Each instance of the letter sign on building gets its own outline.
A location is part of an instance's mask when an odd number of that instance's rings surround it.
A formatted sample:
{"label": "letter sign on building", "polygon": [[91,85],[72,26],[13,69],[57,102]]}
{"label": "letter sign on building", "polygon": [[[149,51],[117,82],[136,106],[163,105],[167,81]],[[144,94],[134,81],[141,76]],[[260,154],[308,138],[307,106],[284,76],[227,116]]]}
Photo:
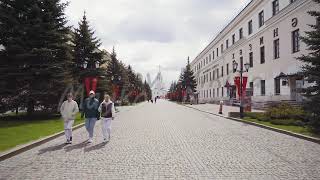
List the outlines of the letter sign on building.
{"label": "letter sign on building", "polygon": [[274,37],[277,37],[278,35],[278,28],[274,29]]}
{"label": "letter sign on building", "polygon": [[293,18],[292,21],[292,27],[296,27],[298,24],[298,19],[297,18]]}
{"label": "letter sign on building", "polygon": [[264,44],[264,41],[262,36],[260,39],[260,45]]}

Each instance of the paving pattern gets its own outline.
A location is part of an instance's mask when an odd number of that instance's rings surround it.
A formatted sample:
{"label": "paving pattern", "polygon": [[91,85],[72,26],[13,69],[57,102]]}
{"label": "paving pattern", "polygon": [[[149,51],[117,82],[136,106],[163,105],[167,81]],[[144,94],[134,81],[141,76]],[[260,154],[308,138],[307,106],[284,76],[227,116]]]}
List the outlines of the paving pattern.
{"label": "paving pattern", "polygon": [[0,162],[0,179],[141,179],[260,179],[283,179],[287,180],[302,179],[320,179],[320,145],[283,134],[214,116],[169,102],[161,100],[157,104],[145,103],[120,111],[112,124],[112,132],[111,142],[102,145],[102,139],[100,121],[95,128],[95,137],[93,145],[87,145],[84,141],[88,137],[84,128],[74,131],[74,144],[63,146],[64,137],[60,137],[33,149],[4,161]]}

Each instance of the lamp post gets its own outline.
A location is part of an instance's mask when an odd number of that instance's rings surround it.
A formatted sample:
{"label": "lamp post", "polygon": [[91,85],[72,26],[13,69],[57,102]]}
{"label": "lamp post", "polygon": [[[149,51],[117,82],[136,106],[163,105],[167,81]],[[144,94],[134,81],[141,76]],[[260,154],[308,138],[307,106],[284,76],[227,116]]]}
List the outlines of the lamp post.
{"label": "lamp post", "polygon": [[[234,59],[233,64],[233,71],[235,72],[239,72],[240,74],[240,88],[239,86],[240,90],[240,118],[242,119],[244,118],[244,114],[243,99],[243,73],[248,72],[249,68],[250,68],[250,64],[248,63],[243,64],[243,57],[241,57],[240,60],[240,70],[236,70],[238,69],[238,64]],[[244,71],[243,66],[244,64],[245,69]]]}
{"label": "lamp post", "polygon": [[[90,90],[94,90],[95,91],[97,83],[97,78],[95,77],[85,77],[84,80],[85,85],[87,93],[88,94]],[[99,61],[95,61],[94,64],[89,64],[89,59],[90,58],[86,57],[84,62],[83,62],[82,66],[84,69],[88,69],[92,70],[96,69],[100,67],[100,63]],[[93,84],[92,85],[92,86],[89,85]]]}

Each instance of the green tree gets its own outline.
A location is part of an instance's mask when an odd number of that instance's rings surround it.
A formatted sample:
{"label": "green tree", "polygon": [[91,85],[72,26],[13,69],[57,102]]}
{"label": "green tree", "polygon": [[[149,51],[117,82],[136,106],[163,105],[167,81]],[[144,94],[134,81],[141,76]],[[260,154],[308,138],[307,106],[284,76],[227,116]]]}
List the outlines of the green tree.
{"label": "green tree", "polygon": [[[187,96],[187,101],[191,100],[190,99],[190,95],[194,93],[196,89],[197,83],[189,61],[189,57],[188,56],[187,64],[183,72],[180,76],[179,79],[179,83],[182,89],[185,90],[186,90]],[[182,100],[182,97],[181,98]]]}
{"label": "green tree", "polygon": [[[106,76],[108,83],[108,87],[112,87],[108,89],[108,93],[110,93],[114,99],[113,100],[115,101],[120,99],[121,91],[124,84],[124,82],[122,78],[124,72],[122,70],[121,65],[117,58],[117,55],[114,49],[113,47],[113,51],[111,55],[111,59],[108,63],[106,74]],[[113,87],[118,87],[119,89],[118,94],[115,94]]]}
{"label": "green tree", "polygon": [[[99,50],[99,48],[101,45],[100,39],[94,36],[94,31],[90,27],[86,15],[84,11],[83,19],[78,23],[78,28],[74,29],[74,37],[73,41],[74,47],[74,68],[73,72],[74,78],[78,80],[78,83],[82,81],[84,77],[92,76],[97,77],[105,76],[105,69],[97,65],[105,64],[105,60],[103,60],[103,51]],[[87,68],[84,68],[84,64],[86,64]]]}
{"label": "green tree", "polygon": [[[320,132],[320,11],[311,11],[307,13],[316,18],[317,23],[314,25],[310,25],[313,31],[306,32],[306,37],[302,37],[302,39],[307,45],[310,52],[308,55],[303,55],[297,59],[305,63],[302,69],[302,73],[308,82],[312,82],[311,86],[307,87],[304,94],[307,99],[305,103],[305,107],[307,111],[311,112],[312,116],[312,125],[315,131]],[[319,6],[320,0],[314,0],[317,4],[318,8]]]}
{"label": "green tree", "polygon": [[36,105],[50,111],[56,110],[58,104],[58,100],[67,84],[72,82],[68,72],[68,67],[70,67],[72,56],[70,43],[70,28],[66,26],[67,21],[65,17],[64,10],[67,5],[66,3],[61,3],[60,0],[30,0],[18,1],[2,0],[0,4],[0,43],[5,47],[0,52],[1,65],[0,72],[0,89],[1,98],[7,98],[18,97],[19,102],[13,103],[20,107],[27,106],[29,115],[33,114]]}
{"label": "green tree", "polygon": [[152,98],[152,91],[148,83],[145,81],[144,84],[144,88],[146,95],[147,100],[151,100]]}

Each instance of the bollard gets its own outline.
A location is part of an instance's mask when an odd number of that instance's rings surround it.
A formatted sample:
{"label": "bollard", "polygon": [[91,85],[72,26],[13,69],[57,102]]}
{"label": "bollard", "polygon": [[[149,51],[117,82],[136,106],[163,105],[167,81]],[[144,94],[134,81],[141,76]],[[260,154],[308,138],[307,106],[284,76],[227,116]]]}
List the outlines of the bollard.
{"label": "bollard", "polygon": [[220,101],[220,103],[219,114],[222,114],[223,108],[223,101]]}

